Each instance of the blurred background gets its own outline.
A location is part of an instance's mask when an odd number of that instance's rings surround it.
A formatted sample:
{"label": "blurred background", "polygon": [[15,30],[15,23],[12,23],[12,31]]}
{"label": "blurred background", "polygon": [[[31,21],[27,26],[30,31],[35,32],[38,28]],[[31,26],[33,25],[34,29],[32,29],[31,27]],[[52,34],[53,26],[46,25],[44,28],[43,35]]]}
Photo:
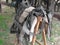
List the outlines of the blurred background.
{"label": "blurred background", "polygon": [[[7,1],[9,2],[7,4],[6,0],[0,0],[0,6],[1,4],[0,11],[0,45],[15,45],[15,41],[16,37],[15,34],[10,34],[10,28],[14,20],[14,16],[16,15],[15,10],[15,8],[11,6],[8,5],[11,3],[11,0]],[[60,45],[60,2],[57,2],[56,4],[56,0],[53,2],[55,2],[54,5],[54,9],[53,7],[54,11],[54,15],[52,23],[52,32],[51,35],[52,33],[51,38],[49,42],[49,45]]]}

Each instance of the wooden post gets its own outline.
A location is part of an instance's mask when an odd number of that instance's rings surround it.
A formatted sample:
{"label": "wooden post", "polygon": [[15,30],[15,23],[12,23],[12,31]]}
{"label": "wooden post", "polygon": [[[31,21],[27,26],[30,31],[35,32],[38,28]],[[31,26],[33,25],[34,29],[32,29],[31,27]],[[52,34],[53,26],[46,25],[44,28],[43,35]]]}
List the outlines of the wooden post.
{"label": "wooden post", "polygon": [[2,10],[1,5],[1,0],[0,1],[0,14]]}
{"label": "wooden post", "polygon": [[[37,34],[39,26],[42,20],[42,17],[38,16],[37,19],[37,23],[34,30],[34,34]],[[36,40],[36,35],[34,35],[32,41],[32,45],[34,45],[34,44]]]}
{"label": "wooden post", "polygon": [[42,34],[44,42],[44,45],[47,45],[46,40],[45,29],[44,27]]}
{"label": "wooden post", "polygon": [[40,45],[42,44],[37,40],[36,39],[36,43]]}

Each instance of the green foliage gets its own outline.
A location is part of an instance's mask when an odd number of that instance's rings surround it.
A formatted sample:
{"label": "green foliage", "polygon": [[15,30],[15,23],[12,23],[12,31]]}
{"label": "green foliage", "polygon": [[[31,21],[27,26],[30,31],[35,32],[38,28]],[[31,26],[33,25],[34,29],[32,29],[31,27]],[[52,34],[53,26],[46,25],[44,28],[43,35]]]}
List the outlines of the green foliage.
{"label": "green foliage", "polygon": [[3,40],[1,38],[0,40],[0,45],[2,45],[3,44]]}
{"label": "green foliage", "polygon": [[4,30],[8,30],[9,26],[8,27],[8,23],[12,22],[12,20],[13,16],[11,15],[4,14],[6,15],[0,14],[0,30],[2,28]]}

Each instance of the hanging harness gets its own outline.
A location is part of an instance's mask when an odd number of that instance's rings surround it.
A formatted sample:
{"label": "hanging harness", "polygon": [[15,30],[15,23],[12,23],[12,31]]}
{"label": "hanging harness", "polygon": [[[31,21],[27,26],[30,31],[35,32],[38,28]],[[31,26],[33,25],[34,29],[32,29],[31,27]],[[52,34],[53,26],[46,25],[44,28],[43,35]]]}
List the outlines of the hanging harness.
{"label": "hanging harness", "polygon": [[[42,16],[43,17],[43,19],[47,24],[49,21],[48,21],[48,17],[51,22],[50,18],[52,18],[51,14],[52,15],[51,13],[48,13],[48,15],[47,14],[46,11],[44,10],[43,6],[37,7],[36,8],[32,6],[28,2],[28,1],[27,2],[22,1],[22,3],[20,3],[19,9],[18,8],[17,15],[15,16],[15,19],[13,25],[11,26],[11,33],[20,33],[22,31],[24,32],[24,34],[27,34],[25,35],[26,38],[26,35],[29,35],[30,36],[30,43],[32,39],[32,37],[34,34],[33,33],[34,32],[34,27],[35,27],[37,20],[36,18],[37,16]],[[47,16],[49,16],[47,17]],[[29,37],[27,36],[27,37]],[[35,23],[34,22],[35,22]]]}

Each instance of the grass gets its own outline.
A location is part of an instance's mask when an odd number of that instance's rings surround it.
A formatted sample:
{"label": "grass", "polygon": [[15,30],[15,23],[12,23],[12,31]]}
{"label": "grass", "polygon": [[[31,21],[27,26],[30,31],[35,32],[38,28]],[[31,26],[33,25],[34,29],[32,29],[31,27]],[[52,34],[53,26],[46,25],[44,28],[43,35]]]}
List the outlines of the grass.
{"label": "grass", "polygon": [[14,39],[12,35],[11,33],[10,35],[10,28],[12,21],[13,23],[14,14],[15,16],[14,11],[14,9],[10,9],[10,7],[7,7],[3,9],[5,11],[2,13],[0,13],[0,45],[13,45],[13,39]]}
{"label": "grass", "polygon": [[4,43],[2,39],[0,39],[0,45],[2,45]]}
{"label": "grass", "polygon": [[56,35],[59,36],[60,36],[60,21],[56,20],[53,20],[52,31],[52,35],[53,33],[56,37]]}

